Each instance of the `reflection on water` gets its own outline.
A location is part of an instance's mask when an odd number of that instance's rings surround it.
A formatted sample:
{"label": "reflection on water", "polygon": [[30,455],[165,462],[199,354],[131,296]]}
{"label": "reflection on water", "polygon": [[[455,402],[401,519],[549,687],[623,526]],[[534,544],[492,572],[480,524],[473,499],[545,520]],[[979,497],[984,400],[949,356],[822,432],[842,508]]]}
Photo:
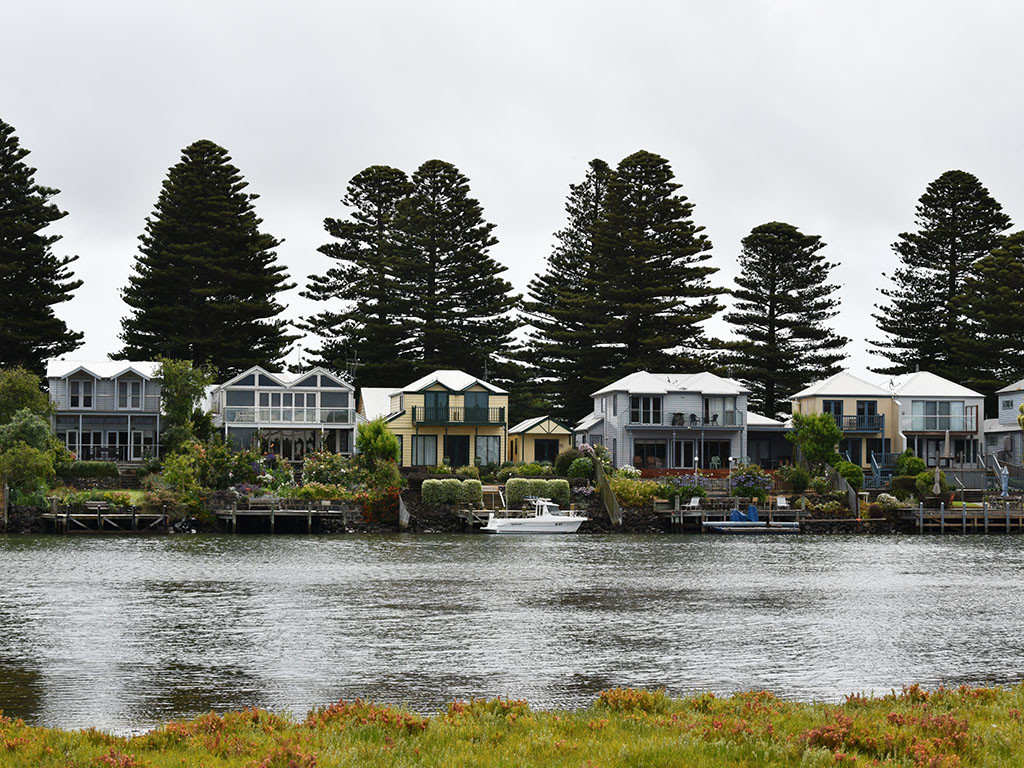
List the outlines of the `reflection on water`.
{"label": "reflection on water", "polygon": [[783,537],[771,539],[685,536],[482,537],[397,535],[366,537],[0,537],[5,587],[0,593],[0,709],[36,724],[130,730],[201,712],[255,706],[302,715],[313,706],[359,696],[433,712],[451,699],[500,695],[526,698],[537,707],[583,707],[610,686],[665,687],[673,694],[765,688],[785,697],[834,699],[853,691],[884,692],[904,684],[1014,683],[1024,668],[1024,554],[1015,537]]}

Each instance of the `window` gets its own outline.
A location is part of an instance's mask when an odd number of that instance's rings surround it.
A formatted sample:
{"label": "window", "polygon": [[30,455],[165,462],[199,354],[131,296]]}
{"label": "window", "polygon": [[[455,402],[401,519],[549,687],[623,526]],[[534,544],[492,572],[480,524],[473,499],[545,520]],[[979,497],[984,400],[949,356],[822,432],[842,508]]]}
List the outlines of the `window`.
{"label": "window", "polygon": [[488,406],[489,402],[487,393],[475,392],[465,392],[464,399],[465,414],[464,421],[472,423],[488,423]]}
{"label": "window", "polygon": [[122,380],[118,382],[118,409],[141,409],[142,391],[142,385],[141,381]]}
{"label": "window", "polygon": [[734,426],[738,423],[736,407],[736,396],[709,396],[704,399],[704,423],[713,426],[719,425],[726,426]]}
{"label": "window", "polygon": [[398,443],[399,448],[398,455],[398,462],[399,466],[404,466],[404,436],[400,434],[396,435]]}
{"label": "window", "polygon": [[964,401],[924,401],[914,400],[912,404],[912,423],[911,430],[916,431],[942,431],[946,430],[963,431],[968,429],[968,421],[965,416]]}
{"label": "window", "polygon": [[843,415],[843,400],[824,400],[822,404],[822,411],[835,417],[840,420]]}
{"label": "window", "polygon": [[75,408],[93,408],[93,382],[90,380],[74,380],[70,382],[70,407]]}
{"label": "window", "polygon": [[603,444],[603,435],[600,433],[590,433],[590,445],[594,445]]}
{"label": "window", "polygon": [[476,463],[481,465],[494,464],[500,464],[500,436],[478,436],[476,439]]}
{"label": "window", "polygon": [[[320,397],[320,421],[326,423],[347,423],[351,420],[349,414],[349,396],[347,392],[321,392]],[[309,403],[311,395],[307,395],[306,408],[311,407]]]}
{"label": "window", "polygon": [[425,419],[428,421],[449,421],[449,397],[447,392],[439,391],[433,391],[424,393],[424,401]]}
{"label": "window", "polygon": [[437,466],[437,435],[414,435],[412,438],[412,466]]}
{"label": "window", "polygon": [[1003,399],[1001,408],[1006,409],[1013,409],[1013,399]]}
{"label": "window", "polygon": [[612,415],[617,415],[617,395],[612,395]]}
{"label": "window", "polygon": [[634,466],[638,468],[664,468],[666,465],[667,451],[667,445],[665,441],[636,441],[634,444]]}
{"label": "window", "polygon": [[634,424],[653,424],[660,425],[662,422],[662,398],[653,396],[630,396],[630,422]]}
{"label": "window", "polygon": [[295,387],[310,388],[315,388],[317,385],[317,375],[311,375],[294,385]]}

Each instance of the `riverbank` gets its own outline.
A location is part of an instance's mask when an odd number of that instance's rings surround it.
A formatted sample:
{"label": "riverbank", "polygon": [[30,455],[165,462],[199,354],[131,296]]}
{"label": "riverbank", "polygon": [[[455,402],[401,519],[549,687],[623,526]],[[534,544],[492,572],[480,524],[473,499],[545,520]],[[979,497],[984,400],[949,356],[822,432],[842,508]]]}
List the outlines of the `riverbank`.
{"label": "riverbank", "polygon": [[940,768],[1024,765],[1024,687],[938,689],[930,692],[914,686],[876,699],[852,694],[840,705],[783,701],[764,691],[719,698],[709,694],[677,700],[662,693],[619,688],[603,692],[589,708],[577,711],[533,711],[526,702],[501,699],[456,702],[431,717],[355,700],[313,710],[301,721],[260,710],[205,715],[192,720],[175,722],[129,739],[94,730],[68,731],[29,727],[19,720],[0,718],[0,763],[6,768],[77,767],[160,768],[183,765],[225,768],[327,768],[331,766],[630,766],[924,766]]}

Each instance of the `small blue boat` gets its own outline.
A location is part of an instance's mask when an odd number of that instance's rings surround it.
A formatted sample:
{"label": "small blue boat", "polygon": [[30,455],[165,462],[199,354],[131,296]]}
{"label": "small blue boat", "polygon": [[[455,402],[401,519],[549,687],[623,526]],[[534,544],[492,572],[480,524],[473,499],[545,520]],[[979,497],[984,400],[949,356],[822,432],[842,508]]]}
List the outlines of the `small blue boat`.
{"label": "small blue boat", "polygon": [[706,532],[728,534],[799,534],[799,522],[779,522],[775,523],[759,520],[758,511],[756,505],[749,505],[746,513],[741,512],[737,509],[732,509],[729,521],[712,522],[708,521],[703,523],[703,527]]}

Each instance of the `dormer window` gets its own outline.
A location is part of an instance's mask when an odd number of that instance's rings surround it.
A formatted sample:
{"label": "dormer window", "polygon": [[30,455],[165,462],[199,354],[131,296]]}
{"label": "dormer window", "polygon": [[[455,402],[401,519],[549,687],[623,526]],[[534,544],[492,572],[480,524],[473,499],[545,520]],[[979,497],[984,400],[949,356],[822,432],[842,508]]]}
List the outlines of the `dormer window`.
{"label": "dormer window", "polygon": [[93,408],[93,381],[89,380],[73,380],[69,382],[70,408]]}
{"label": "dormer window", "polygon": [[118,382],[118,409],[141,409],[142,405],[142,381],[122,380]]}

